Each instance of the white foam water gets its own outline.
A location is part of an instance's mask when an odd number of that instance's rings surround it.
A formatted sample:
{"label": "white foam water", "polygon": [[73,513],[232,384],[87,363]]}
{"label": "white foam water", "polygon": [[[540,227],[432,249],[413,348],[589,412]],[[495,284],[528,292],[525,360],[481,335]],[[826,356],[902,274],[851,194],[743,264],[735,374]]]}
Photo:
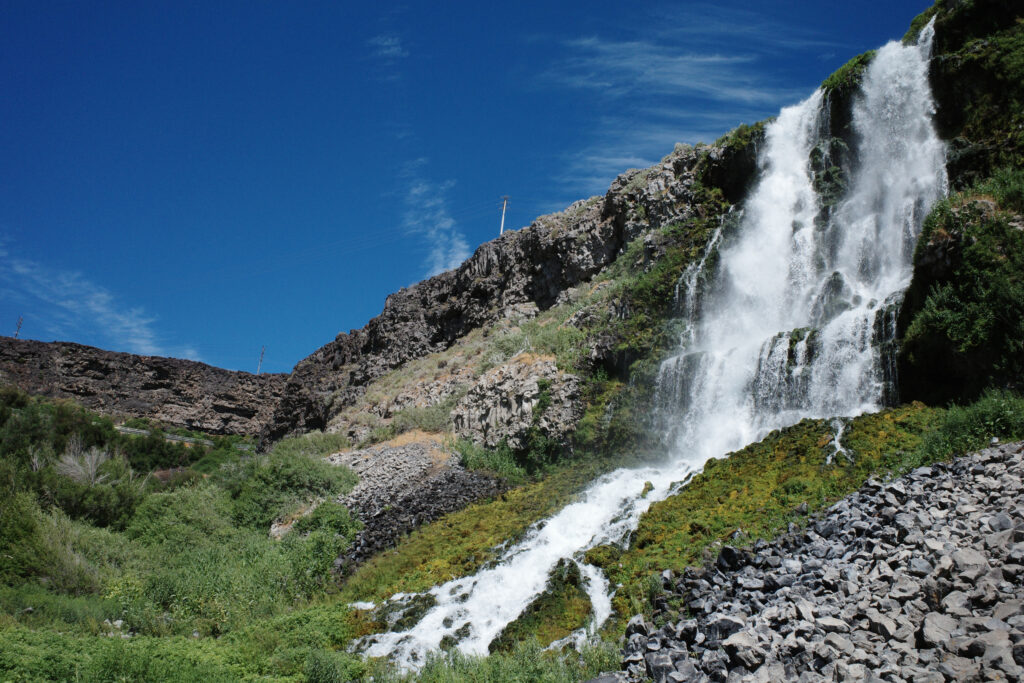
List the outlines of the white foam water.
{"label": "white foam water", "polygon": [[[658,410],[671,417],[666,442],[669,456],[663,466],[620,470],[602,476],[561,512],[533,527],[522,541],[507,549],[496,563],[474,574],[430,589],[435,603],[411,629],[366,637],[358,646],[368,656],[390,656],[405,669],[417,669],[446,639],[467,654],[487,654],[489,644],[546,588],[549,574],[563,558],[578,563],[594,608],[593,629],[611,615],[610,589],[600,571],[582,563],[582,553],[599,544],[624,542],[650,504],[665,497],[713,457],[719,457],[805,417],[851,416],[880,408],[886,378],[879,348],[891,331],[890,317],[910,279],[912,250],[926,212],[946,190],[943,147],[932,126],[934,106],[926,77],[932,31],[929,25],[915,47],[892,42],[880,49],[866,70],[853,112],[855,166],[845,198],[826,212],[816,191],[811,152],[831,136],[821,91],[785,110],[767,127],[757,182],[735,228],[716,233],[700,264],[718,263],[715,273],[685,272],[679,288],[695,290],[701,275],[707,291],[677,292],[687,318],[678,353],[662,363],[658,379]],[[841,428],[837,426],[836,451],[842,454]],[[719,259],[707,258],[717,248]]]}

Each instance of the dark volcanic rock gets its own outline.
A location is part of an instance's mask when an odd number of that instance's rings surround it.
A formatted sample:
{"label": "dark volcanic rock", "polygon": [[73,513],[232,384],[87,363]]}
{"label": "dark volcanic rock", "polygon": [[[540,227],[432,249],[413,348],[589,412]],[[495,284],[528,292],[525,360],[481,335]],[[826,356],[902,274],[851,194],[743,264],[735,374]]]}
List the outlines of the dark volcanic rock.
{"label": "dark volcanic rock", "polygon": [[[692,619],[667,624],[656,632],[677,634],[683,642],[661,641],[657,660],[686,664],[687,680],[746,681],[799,680],[879,680],[883,681],[1022,680],[1024,586],[1010,578],[1024,544],[1012,540],[1024,525],[1024,443],[992,447],[950,463],[923,467],[890,484],[870,480],[857,492],[810,521],[806,530],[795,530],[771,543],[757,543],[748,562],[737,561],[742,551],[724,547],[716,561],[699,570],[687,570],[679,580],[665,586],[680,601],[701,606]],[[627,638],[620,677],[634,682],[653,675],[645,639]],[[813,531],[825,525],[833,530],[827,539]]]}
{"label": "dark volcanic rock", "polygon": [[0,336],[0,382],[9,382],[32,394],[72,399],[91,409],[107,414],[153,418],[167,424],[214,434],[257,434],[269,418],[283,393],[287,376],[280,374],[254,374],[226,370],[187,360],[113,352],[73,343],[59,342],[47,343]]}
{"label": "dark volcanic rock", "polygon": [[358,514],[365,527],[354,540],[348,552],[337,561],[338,568],[347,571],[376,553],[391,547],[402,537],[418,526],[465,507],[476,500],[500,494],[506,487],[499,479],[477,472],[467,471],[458,464],[458,457],[434,441],[422,441],[398,445],[380,444],[367,449],[335,454],[328,458],[332,463],[351,467],[359,476],[360,480],[356,487],[339,501]]}

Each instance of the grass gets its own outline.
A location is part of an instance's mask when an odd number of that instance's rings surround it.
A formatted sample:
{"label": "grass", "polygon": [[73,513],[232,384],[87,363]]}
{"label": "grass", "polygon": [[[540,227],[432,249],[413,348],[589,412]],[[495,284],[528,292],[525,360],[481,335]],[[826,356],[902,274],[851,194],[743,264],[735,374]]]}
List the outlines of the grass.
{"label": "grass", "polygon": [[612,603],[620,618],[651,609],[647,597],[649,576],[665,569],[677,571],[701,561],[706,549],[738,532],[746,541],[771,537],[801,516],[795,511],[801,503],[807,503],[812,512],[858,488],[870,474],[899,468],[902,456],[917,448],[924,433],[938,422],[941,412],[919,404],[853,419],[843,437],[844,446],[855,454],[853,463],[841,458],[826,466],[834,430],[829,420],[806,420],[720,460],[713,460],[678,494],[656,504],[642,517],[631,547],[624,551],[603,547],[588,552],[587,560],[605,569],[612,584],[623,583]]}
{"label": "grass", "polygon": [[421,592],[446,581],[471,574],[496,557],[501,545],[521,537],[531,524],[549,515],[563,506],[607,465],[590,462],[556,469],[543,479],[512,490],[491,501],[479,502],[416,529],[397,547],[379,554],[360,566],[344,584],[341,591],[344,600],[379,602],[398,592]]}
{"label": "grass", "polygon": [[574,563],[562,559],[549,575],[547,589],[531,603],[519,617],[508,625],[492,642],[489,649],[492,653],[513,651],[516,645],[535,638],[542,647],[566,637],[576,630],[587,626],[592,614],[592,607],[582,583],[582,578],[578,568]]}
{"label": "grass", "polygon": [[527,477],[527,470],[518,464],[514,455],[508,445],[504,442],[494,449],[489,449],[479,445],[467,439],[460,439],[451,441],[451,448],[460,455],[460,464],[467,469],[486,471],[501,477],[513,485],[523,484]]}
{"label": "grass", "polygon": [[844,96],[859,88],[864,73],[877,52],[876,50],[870,50],[859,55],[855,56],[834,72],[822,83],[821,88],[826,94],[835,94]]}
{"label": "grass", "polygon": [[392,673],[384,673],[374,678],[385,683],[396,683],[414,680],[425,683],[575,683],[596,677],[601,671],[618,670],[620,655],[617,647],[604,643],[599,643],[586,647],[579,653],[571,652],[563,654],[542,650],[539,642],[528,640],[518,644],[509,652],[496,653],[484,658],[466,656],[456,652],[435,656],[414,676],[403,676]]}

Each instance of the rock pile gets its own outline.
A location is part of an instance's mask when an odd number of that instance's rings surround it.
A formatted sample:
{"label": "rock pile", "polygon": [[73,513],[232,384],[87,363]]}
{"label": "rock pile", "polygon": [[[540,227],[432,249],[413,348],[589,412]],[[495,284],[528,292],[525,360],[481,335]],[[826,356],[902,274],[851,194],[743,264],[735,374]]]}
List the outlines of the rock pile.
{"label": "rock pile", "polygon": [[628,623],[623,672],[603,675],[599,681],[826,681],[913,681],[1022,680],[1024,665],[1024,444],[993,447],[949,463],[923,467],[889,484],[870,479],[861,490],[776,541],[758,543],[749,551],[724,546],[713,564],[678,576],[662,575],[666,594],[656,602],[664,615],[674,595],[690,616],[657,629],[638,616]]}
{"label": "rock pile", "polygon": [[364,524],[364,529],[357,535],[348,551],[335,563],[339,569],[350,568],[378,552],[393,546],[397,540],[418,526],[446,514],[463,508],[480,498],[498,495],[505,489],[498,479],[476,472],[467,471],[459,465],[457,456],[445,450],[435,441],[424,440],[402,444],[381,444],[367,449],[336,454],[328,458],[332,463],[350,466],[358,475],[361,481],[340,502],[356,512]]}

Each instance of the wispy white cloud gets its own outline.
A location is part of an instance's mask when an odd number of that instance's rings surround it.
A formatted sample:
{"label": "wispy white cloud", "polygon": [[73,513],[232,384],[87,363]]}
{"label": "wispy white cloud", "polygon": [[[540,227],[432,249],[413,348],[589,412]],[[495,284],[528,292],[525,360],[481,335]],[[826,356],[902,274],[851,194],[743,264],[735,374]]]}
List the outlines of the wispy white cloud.
{"label": "wispy white cloud", "polygon": [[[21,305],[26,315],[26,325],[38,326],[47,335],[59,340],[87,340],[83,343],[101,344],[112,349],[146,355],[172,356],[198,360],[198,352],[192,347],[169,347],[162,343],[153,326],[157,319],[138,306],[126,306],[111,292],[78,272],[51,268],[31,260],[13,255],[8,244],[0,241],[0,286],[6,299]],[[37,338],[42,335],[29,334]]]}
{"label": "wispy white cloud", "polygon": [[400,59],[408,56],[409,52],[403,45],[401,37],[396,34],[390,33],[385,33],[373,37],[366,42],[372,51],[372,56],[385,59]]}
{"label": "wispy white cloud", "polygon": [[411,234],[419,236],[430,248],[425,264],[427,271],[425,275],[429,277],[456,267],[468,258],[471,252],[467,241],[451,214],[447,193],[456,183],[451,180],[436,182],[427,179],[423,171],[428,162],[424,157],[404,164],[401,175],[406,183],[404,201],[403,226]]}
{"label": "wispy white cloud", "polygon": [[837,44],[797,26],[787,26],[756,11],[699,3],[687,3],[653,8],[631,34],[629,27],[618,27],[616,39],[598,35],[554,40],[561,54],[537,80],[540,85],[577,91],[594,117],[582,128],[587,132],[582,147],[566,155],[564,171],[553,179],[569,191],[584,195],[603,192],[614,177],[628,168],[649,166],[671,151],[676,142],[710,142],[742,122],[751,123],[774,114],[783,106],[805,97],[812,85],[796,89],[776,69],[778,56],[798,54],[814,59]]}

